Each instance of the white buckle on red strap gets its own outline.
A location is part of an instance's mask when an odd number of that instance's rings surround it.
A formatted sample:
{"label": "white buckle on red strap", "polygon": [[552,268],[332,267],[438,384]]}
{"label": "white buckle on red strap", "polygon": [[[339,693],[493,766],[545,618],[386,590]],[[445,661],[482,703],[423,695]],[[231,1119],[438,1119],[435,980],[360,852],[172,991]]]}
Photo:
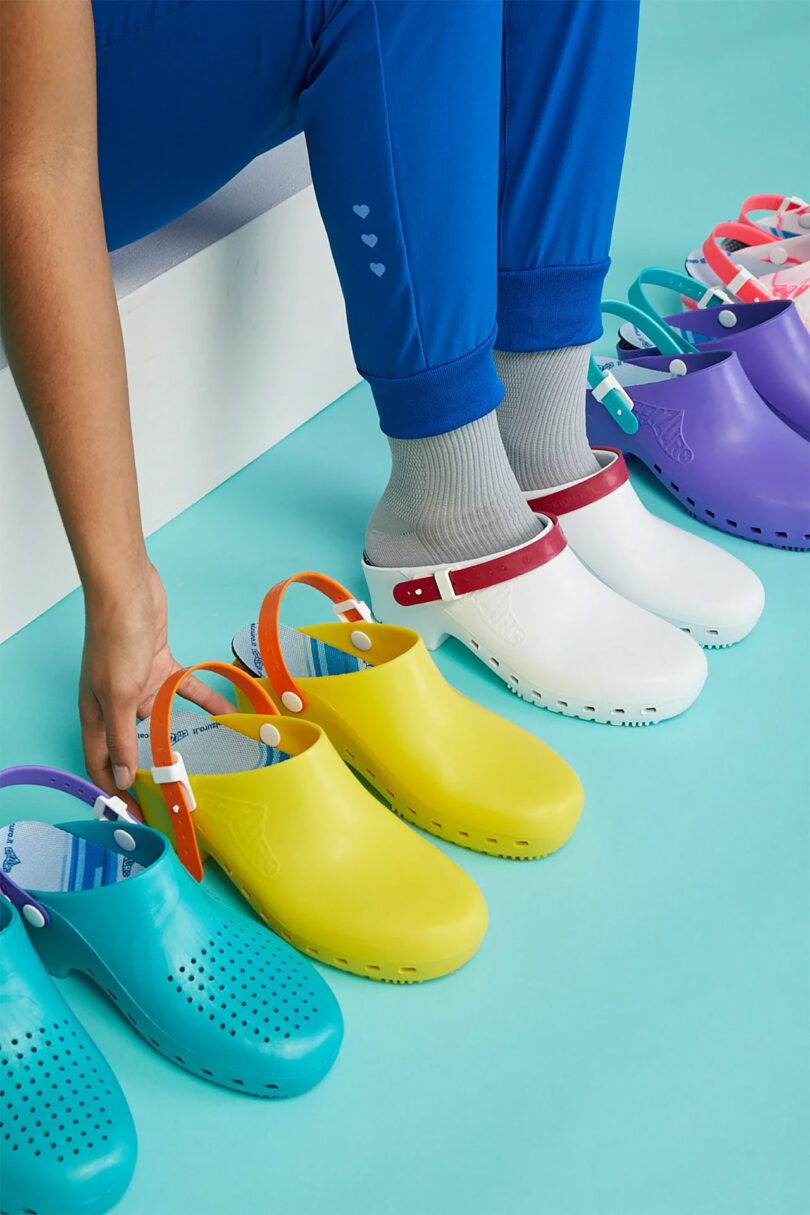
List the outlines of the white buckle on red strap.
{"label": "white buckle on red strap", "polygon": [[781,221],[785,211],[792,208],[797,209],[805,209],[809,204],[803,199],[797,196],[785,196],[783,199],[776,212],[777,218]]}
{"label": "white buckle on red strap", "polygon": [[346,613],[353,611],[357,612],[363,620],[369,623],[373,622],[372,614],[370,609],[364,601],[350,598],[339,603],[335,604],[333,609],[338,619],[346,621]]}
{"label": "white buckle on red strap", "polygon": [[155,766],[151,768],[151,775],[155,783],[159,785],[175,783],[182,785],[186,791],[188,802],[188,808],[191,812],[196,809],[196,802],[191,787],[185,764],[182,755],[177,752],[173,752],[174,761],[171,765],[161,766]]}
{"label": "white buckle on red strap", "polygon": [[439,593],[441,601],[448,602],[456,600],[458,597],[452,585],[451,577],[452,569],[448,567],[434,570],[433,577]]}
{"label": "white buckle on red strap", "polygon": [[124,800],[116,796],[99,795],[95,800],[92,810],[94,817],[99,820],[106,818],[105,810],[111,811],[118,820],[136,823],[136,819],[130,812]]}
{"label": "white buckle on red strap", "polygon": [[732,280],[726,284],[729,291],[734,295],[738,295],[740,288],[749,282],[754,282],[758,288],[762,285],[756,280],[756,276],[751,273],[747,268],[740,266],[737,273]]}

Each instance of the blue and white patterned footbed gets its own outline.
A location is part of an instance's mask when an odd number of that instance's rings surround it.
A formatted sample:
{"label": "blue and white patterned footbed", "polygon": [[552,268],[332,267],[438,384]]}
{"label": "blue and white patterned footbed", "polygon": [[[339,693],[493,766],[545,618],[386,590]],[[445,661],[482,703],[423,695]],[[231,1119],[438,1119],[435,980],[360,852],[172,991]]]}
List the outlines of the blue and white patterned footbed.
{"label": "blue and white patterned footbed", "polygon": [[[279,635],[282,652],[293,679],[354,673],[367,668],[371,665],[362,659],[287,626],[280,626]],[[254,622],[238,632],[232,640],[232,649],[235,656],[253,675],[263,677],[265,672],[258,645],[258,626]]]}
{"label": "blue and white patterned footbed", "polygon": [[111,885],[142,871],[144,867],[130,858],[42,821],[18,821],[0,828],[0,867],[22,889],[34,891],[71,892]]}
{"label": "blue and white patterned footbed", "polygon": [[[195,711],[177,709],[172,712],[171,731],[173,748],[181,752],[188,772],[200,775],[211,775],[252,770],[282,762],[290,757],[287,753],[244,735]],[[285,660],[294,678],[354,673],[371,665],[362,659],[316,640],[292,628],[281,626],[280,637]],[[233,640],[233,653],[255,676],[263,676],[264,669],[259,652],[256,623],[241,630]],[[149,742],[149,718],[137,724],[138,766],[147,770],[153,767]]]}
{"label": "blue and white patterned footbed", "polygon": [[[172,748],[181,753],[188,772],[200,775],[212,775],[253,770],[283,762],[290,757],[288,753],[242,734],[195,711],[177,709],[172,712],[171,723]],[[137,723],[138,767],[148,770],[153,766],[149,741],[150,718]]]}

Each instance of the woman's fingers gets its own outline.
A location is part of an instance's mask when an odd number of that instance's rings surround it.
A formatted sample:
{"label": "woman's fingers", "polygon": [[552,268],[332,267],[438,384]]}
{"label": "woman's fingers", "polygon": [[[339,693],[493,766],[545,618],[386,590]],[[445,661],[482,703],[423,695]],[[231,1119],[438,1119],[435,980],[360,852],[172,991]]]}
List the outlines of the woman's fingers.
{"label": "woman's fingers", "polygon": [[[225,714],[234,712],[234,705],[221,695],[212,690],[202,681],[193,676],[189,676],[180,686],[178,690],[180,695],[185,699],[197,705],[210,715]],[[156,691],[144,699],[137,707],[137,716],[141,720],[149,717],[153,710]],[[170,674],[181,669],[180,664],[174,661]]]}
{"label": "woman's fingers", "polygon": [[105,737],[114,783],[118,790],[126,790],[132,785],[138,764],[137,729],[136,717],[137,697],[132,691],[120,691],[112,690],[101,696],[101,710],[103,715]]}
{"label": "woman's fingers", "polygon": [[233,704],[224,697],[210,688],[201,680],[194,676],[190,676],[180,685],[179,692],[183,698],[197,705],[206,712],[213,715],[231,713],[235,711]]}
{"label": "woman's fingers", "polygon": [[[83,751],[86,769],[91,780],[103,790],[111,794],[115,790],[116,786],[101,706],[93,692],[81,687],[79,699],[79,713],[82,732]],[[126,803],[130,813],[139,821],[143,821],[143,815],[138,804],[130,794],[119,789],[117,793]]]}
{"label": "woman's fingers", "polygon": [[86,769],[92,781],[106,792],[111,793],[115,786],[105,732],[103,715],[97,699],[90,689],[81,685],[79,695],[79,712],[82,734],[83,751]]}

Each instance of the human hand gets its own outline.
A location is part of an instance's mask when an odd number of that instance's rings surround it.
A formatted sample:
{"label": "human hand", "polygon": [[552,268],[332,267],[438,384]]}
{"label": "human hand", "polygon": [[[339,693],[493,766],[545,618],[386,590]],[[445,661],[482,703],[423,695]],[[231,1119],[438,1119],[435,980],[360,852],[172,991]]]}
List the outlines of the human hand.
{"label": "human hand", "polygon": [[[79,690],[79,708],[85,764],[92,780],[107,792],[128,790],[138,766],[136,720],[150,715],[157,688],[182,665],[174,659],[168,644],[168,615],[166,593],[156,568],[147,562],[142,574],[120,594],[86,594],[86,629]],[[233,712],[233,705],[192,675],[181,684],[179,694],[211,714]]]}

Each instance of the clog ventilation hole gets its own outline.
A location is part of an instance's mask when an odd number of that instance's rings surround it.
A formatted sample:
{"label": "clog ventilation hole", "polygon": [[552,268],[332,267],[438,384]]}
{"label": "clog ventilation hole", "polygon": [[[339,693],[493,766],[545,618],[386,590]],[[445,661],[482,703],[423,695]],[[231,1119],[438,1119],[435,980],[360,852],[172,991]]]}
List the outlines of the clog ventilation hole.
{"label": "clog ventilation hole", "polygon": [[267,933],[257,933],[251,925],[231,923],[217,930],[191,955],[176,960],[165,982],[173,988],[176,997],[195,1008],[196,1012],[231,1038],[242,1037],[267,1046],[280,1039],[290,1039],[294,1032],[302,1030],[318,1013],[316,991],[306,972],[307,964],[267,941]]}
{"label": "clog ventilation hole", "polygon": [[97,1070],[88,1046],[66,1018],[3,1040],[0,1050],[2,1105],[0,1109],[0,1132],[4,1152],[28,1152],[37,1157],[55,1157],[59,1164],[68,1162],[97,1147],[99,1142],[107,1141],[112,1122],[105,1098],[113,1096],[106,1085],[105,1075]]}
{"label": "clog ventilation hole", "polygon": [[[694,498],[685,494],[677,483],[670,480],[668,484],[671,491],[686,504],[688,513],[701,520],[701,513],[711,520],[717,520],[717,512],[708,507],[699,505]],[[757,525],[748,525],[747,530],[754,536],[772,535],[775,539],[766,543],[774,547],[797,551],[801,551],[802,546],[782,543],[789,539],[789,533],[784,530],[775,530],[771,532]],[[719,521],[740,534],[746,532],[746,525],[730,518]],[[666,479],[661,466],[654,462],[652,469],[663,483]],[[805,533],[801,536],[804,541],[810,541],[810,533]]]}

